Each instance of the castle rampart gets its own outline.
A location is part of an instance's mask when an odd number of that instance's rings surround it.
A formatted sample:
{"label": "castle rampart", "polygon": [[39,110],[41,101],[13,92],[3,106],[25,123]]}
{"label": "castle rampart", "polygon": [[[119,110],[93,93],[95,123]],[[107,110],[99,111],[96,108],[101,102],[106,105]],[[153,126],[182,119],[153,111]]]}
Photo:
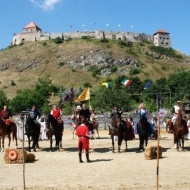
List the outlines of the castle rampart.
{"label": "castle rampart", "polygon": [[[94,31],[77,31],[73,32],[53,33],[47,33],[49,32],[42,33],[42,31],[35,23],[31,22],[27,26],[23,28],[23,32],[22,33],[14,34],[12,43],[13,45],[17,45],[24,42],[25,41],[40,41],[52,39],[59,37],[65,40],[69,39],[70,38],[81,38],[85,36],[94,38],[99,39],[108,39],[119,40],[135,42],[139,42],[148,41],[152,43],[154,43],[154,35],[147,35],[143,33],[124,32],[110,31],[102,31],[98,30]],[[168,35],[168,39],[169,37],[169,33],[167,33]]]}

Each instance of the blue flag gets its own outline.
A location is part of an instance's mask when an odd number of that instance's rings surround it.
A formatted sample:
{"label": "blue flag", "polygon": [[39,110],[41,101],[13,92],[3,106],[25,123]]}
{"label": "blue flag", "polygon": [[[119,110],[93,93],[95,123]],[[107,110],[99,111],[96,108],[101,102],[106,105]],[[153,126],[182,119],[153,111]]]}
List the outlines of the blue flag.
{"label": "blue flag", "polygon": [[101,83],[101,85],[106,87],[107,88],[111,88],[111,84],[108,82],[103,82],[105,83]]}
{"label": "blue flag", "polygon": [[149,81],[145,84],[143,89],[145,89],[145,90],[149,88],[152,83],[151,79],[150,81]]}

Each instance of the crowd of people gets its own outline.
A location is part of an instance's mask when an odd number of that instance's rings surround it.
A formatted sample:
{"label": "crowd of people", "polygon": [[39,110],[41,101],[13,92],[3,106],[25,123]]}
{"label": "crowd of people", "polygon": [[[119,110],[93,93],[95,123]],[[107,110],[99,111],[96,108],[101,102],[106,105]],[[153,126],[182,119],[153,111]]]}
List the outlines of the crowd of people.
{"label": "crowd of people", "polygon": [[[88,109],[85,103],[81,105],[77,105],[74,109],[69,124],[76,127],[76,119],[78,122],[78,126],[76,129],[76,135],[78,136],[79,162],[83,162],[82,157],[82,151],[85,149],[87,162],[90,162],[89,155],[89,145],[90,131],[85,121],[92,122],[97,121],[98,118],[94,109]],[[136,110],[137,120],[135,124],[133,119],[130,115],[126,118],[122,118],[132,126],[131,134],[133,139],[137,133],[138,135],[138,127],[140,119],[143,114],[147,119],[150,125],[150,133],[149,137],[152,139],[156,139],[157,130],[158,126],[158,119],[155,115],[151,115],[147,109],[144,103],[141,103],[137,111]],[[41,125],[41,132],[40,139],[43,140],[48,139],[46,132],[47,131],[45,123],[45,115],[41,114],[34,104],[29,111],[32,116],[34,121]],[[184,113],[182,109],[182,105],[180,101],[177,101],[172,110],[172,117],[168,116],[166,120],[166,132],[173,133],[173,129],[172,126],[175,122],[179,112],[183,112]],[[5,122],[8,130],[10,130],[9,126],[12,121],[13,123],[12,114],[5,104],[0,112],[0,116]],[[55,104],[52,108],[50,114],[58,121],[63,123],[62,117],[63,115],[61,107]],[[118,105],[115,105],[110,117],[112,117],[116,114],[120,117],[122,117],[123,112]],[[18,137],[23,141],[23,124],[20,120],[17,121],[18,131]],[[190,140],[190,114],[186,119],[188,133],[186,138]],[[25,138],[24,140],[26,140],[26,136]]]}

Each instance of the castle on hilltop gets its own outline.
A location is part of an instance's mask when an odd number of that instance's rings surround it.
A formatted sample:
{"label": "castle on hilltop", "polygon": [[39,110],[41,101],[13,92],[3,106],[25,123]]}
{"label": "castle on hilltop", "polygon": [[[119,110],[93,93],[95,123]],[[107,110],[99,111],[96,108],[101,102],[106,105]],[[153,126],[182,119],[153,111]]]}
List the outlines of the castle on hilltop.
{"label": "castle on hilltop", "polygon": [[147,35],[143,33],[124,32],[106,31],[79,31],[73,32],[53,33],[47,33],[49,32],[42,33],[42,31],[34,22],[30,22],[29,24],[24,27],[22,32],[17,34],[14,34],[13,37],[12,45],[17,45],[25,42],[26,41],[40,41],[54,39],[58,37],[59,37],[64,40],[66,40],[70,38],[75,38],[90,37],[98,39],[110,39],[127,41],[136,42],[141,42],[148,41],[152,43],[156,46],[171,47],[171,42],[170,38],[169,33],[164,30],[159,30],[152,35]]}

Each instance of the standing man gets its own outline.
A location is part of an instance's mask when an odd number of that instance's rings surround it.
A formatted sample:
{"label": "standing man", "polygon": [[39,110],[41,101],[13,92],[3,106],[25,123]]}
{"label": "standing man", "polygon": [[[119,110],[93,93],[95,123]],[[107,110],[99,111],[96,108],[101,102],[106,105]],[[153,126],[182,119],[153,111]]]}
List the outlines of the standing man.
{"label": "standing man", "polygon": [[84,116],[89,122],[90,120],[90,116],[91,114],[88,108],[86,108],[86,104],[84,103],[83,102],[81,110],[79,112],[79,116]]}
{"label": "standing man", "polygon": [[89,130],[87,126],[85,124],[86,119],[82,114],[80,118],[81,120],[81,124],[77,127],[76,132],[77,137],[78,135],[78,141],[79,157],[79,162],[81,163],[83,162],[82,157],[82,150],[85,150],[87,162],[91,162],[89,158]]}

